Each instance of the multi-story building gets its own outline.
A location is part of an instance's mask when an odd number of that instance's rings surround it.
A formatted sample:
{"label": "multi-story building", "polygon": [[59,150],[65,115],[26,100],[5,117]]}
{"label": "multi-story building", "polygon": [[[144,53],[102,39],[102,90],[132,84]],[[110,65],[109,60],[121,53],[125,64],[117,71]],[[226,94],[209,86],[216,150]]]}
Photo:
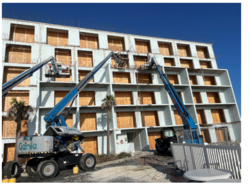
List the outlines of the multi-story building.
{"label": "multi-story building", "polygon": [[[34,74],[31,78],[27,79],[9,92],[7,97],[3,99],[2,114],[2,132],[3,148],[2,153],[4,162],[8,161],[13,159],[15,140],[15,122],[6,116],[12,98],[17,98],[36,108],[35,114],[28,120],[22,122],[22,135],[44,134],[45,128],[45,123],[43,119],[46,114],[52,108],[95,66],[100,62],[112,51],[119,51],[130,60],[124,68],[119,68],[113,60],[109,59],[106,65],[95,75],[93,80],[82,91],[74,102],[67,121],[68,126],[74,126],[81,130],[86,137],[83,147],[86,152],[102,154],[106,152],[106,135],[107,115],[105,110],[101,109],[102,99],[107,95],[114,95],[118,105],[112,109],[110,123],[111,137],[111,152],[118,153],[122,151],[147,150],[154,149],[154,139],[158,137],[160,129],[166,127],[172,127],[176,130],[183,129],[182,122],[156,71],[138,71],[138,67],[147,61],[147,54],[155,56],[170,81],[174,86],[201,132],[206,142],[220,142],[224,140],[239,141],[241,137],[240,128],[240,116],[227,69],[218,69],[212,46],[212,44],[126,34],[42,23],[9,19],[3,19],[2,31],[3,35],[2,46],[2,78],[4,83],[29,68],[49,57],[54,56],[58,62],[62,62],[65,72],[70,72],[71,78],[46,78],[44,68]],[[67,107],[63,113],[67,113]]]}

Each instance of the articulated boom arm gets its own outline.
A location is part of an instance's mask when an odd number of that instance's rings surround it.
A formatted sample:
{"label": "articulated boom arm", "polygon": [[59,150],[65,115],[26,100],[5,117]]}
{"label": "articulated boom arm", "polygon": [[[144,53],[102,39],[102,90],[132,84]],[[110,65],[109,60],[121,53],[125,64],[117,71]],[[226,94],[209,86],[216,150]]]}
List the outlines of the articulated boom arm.
{"label": "articulated boom arm", "polygon": [[[113,57],[118,65],[119,66],[123,66],[126,64],[121,60],[125,60],[121,58],[119,54],[118,55],[113,52],[112,52],[101,62],[90,72],[67,94],[54,108],[50,110],[50,111],[44,118],[45,122],[47,123],[46,128],[47,128],[50,126],[67,126],[66,122],[64,121],[68,118],[65,115],[65,119],[61,114],[69,102],[73,101],[72,102],[70,106],[71,109],[72,103],[73,105],[74,100],[81,91],[88,83],[94,76],[94,74],[98,72],[101,67],[107,62],[110,57]],[[70,110],[70,109],[69,109],[68,114]]]}
{"label": "articulated boom arm", "polygon": [[[55,61],[54,56],[53,58],[52,56],[47,59],[40,63],[39,63],[33,67],[23,72],[14,78],[2,85],[2,98],[6,96],[11,89],[16,86],[22,82],[26,79],[33,75],[34,71],[35,72],[51,61],[53,67],[53,71],[51,71],[51,76],[49,77],[62,77],[59,75],[63,74],[61,72],[61,68],[57,66],[56,62]],[[65,75],[64,76],[65,78]]]}

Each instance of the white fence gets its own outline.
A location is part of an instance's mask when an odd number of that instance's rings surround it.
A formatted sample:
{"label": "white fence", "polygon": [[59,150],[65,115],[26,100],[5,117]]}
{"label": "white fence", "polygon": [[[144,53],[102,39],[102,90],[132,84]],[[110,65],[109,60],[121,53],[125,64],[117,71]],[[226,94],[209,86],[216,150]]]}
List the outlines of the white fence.
{"label": "white fence", "polygon": [[179,143],[172,143],[171,148],[176,166],[183,171],[187,171],[191,170],[208,168],[215,169],[221,169],[230,170],[232,173],[232,179],[241,179],[241,148],[240,144],[235,146],[215,145],[210,145],[204,144],[206,145]]}

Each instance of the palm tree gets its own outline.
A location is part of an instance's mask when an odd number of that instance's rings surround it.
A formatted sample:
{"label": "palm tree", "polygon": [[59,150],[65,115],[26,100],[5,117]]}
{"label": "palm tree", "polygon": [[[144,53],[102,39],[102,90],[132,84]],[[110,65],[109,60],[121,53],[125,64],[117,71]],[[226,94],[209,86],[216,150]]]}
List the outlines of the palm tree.
{"label": "palm tree", "polygon": [[103,110],[104,108],[107,112],[107,157],[110,157],[110,137],[109,139],[110,135],[110,114],[112,107],[116,105],[116,102],[114,96],[110,95],[106,95],[106,97],[101,101],[103,102],[101,106]]}
{"label": "palm tree", "polygon": [[23,120],[27,120],[29,117],[29,115],[33,114],[36,109],[33,107],[29,105],[26,106],[24,101],[17,101],[16,98],[13,98],[11,102],[11,106],[7,112],[7,117],[9,117],[13,118],[17,125],[16,132],[16,139],[15,152],[14,161],[18,162],[17,147],[17,142],[20,137],[21,131],[21,121]]}

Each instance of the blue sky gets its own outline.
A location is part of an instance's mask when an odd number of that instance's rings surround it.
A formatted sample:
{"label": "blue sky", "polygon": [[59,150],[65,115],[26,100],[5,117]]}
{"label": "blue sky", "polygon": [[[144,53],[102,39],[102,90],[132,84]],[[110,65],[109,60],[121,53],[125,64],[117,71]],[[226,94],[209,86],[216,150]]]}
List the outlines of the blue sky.
{"label": "blue sky", "polygon": [[88,3],[82,4],[77,3],[67,4],[57,4],[53,3],[47,4],[35,4],[27,3],[23,4],[17,3],[2,3],[3,13],[3,17],[19,18],[29,20],[39,21],[67,25],[103,30],[158,37],[212,43],[218,66],[221,69],[228,69],[229,73],[240,112],[241,112],[241,4],[237,3],[192,3],[188,4],[184,3],[146,4],[113,4],[109,3],[105,4]]}

